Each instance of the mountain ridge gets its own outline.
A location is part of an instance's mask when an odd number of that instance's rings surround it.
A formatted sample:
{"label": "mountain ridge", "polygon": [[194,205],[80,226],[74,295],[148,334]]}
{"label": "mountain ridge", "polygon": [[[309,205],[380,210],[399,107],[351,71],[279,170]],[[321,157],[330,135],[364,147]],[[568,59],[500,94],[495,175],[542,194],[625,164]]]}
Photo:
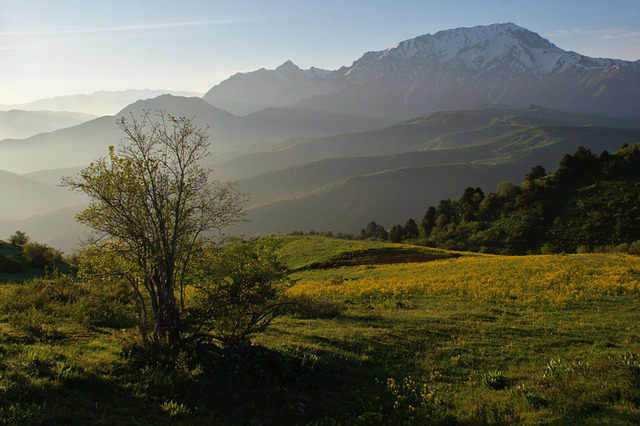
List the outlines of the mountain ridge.
{"label": "mountain ridge", "polygon": [[[24,139],[0,139],[0,170],[22,173],[54,168],[62,168],[86,165],[99,156],[105,155],[109,145],[117,146],[124,136],[117,127],[116,121],[122,117],[129,118],[132,114],[136,119],[145,111],[151,111],[154,115],[159,109],[173,115],[193,118],[194,124],[204,129],[208,129],[212,151],[221,152],[234,147],[251,144],[274,142],[302,135],[314,135],[346,131],[374,126],[375,121],[353,121],[339,115],[321,114],[316,116],[307,114],[276,114],[270,117],[263,112],[251,117],[240,117],[209,104],[199,97],[180,97],[166,94],[155,98],[136,101],[118,112],[115,116],[103,116],[78,125],[32,136]],[[294,123],[288,125],[293,116]]]}
{"label": "mountain ridge", "polygon": [[534,32],[511,23],[439,31],[433,35],[427,34],[403,41],[385,50],[367,52],[349,66],[304,80],[285,84],[281,81],[270,98],[250,89],[266,85],[285,68],[301,73],[305,72],[289,61],[272,71],[262,70],[236,75],[211,88],[202,99],[223,109],[241,105],[250,109],[292,107],[302,110],[352,112],[357,111],[360,115],[399,121],[441,110],[468,109],[484,104],[503,103],[516,107],[533,103],[554,109],[619,116],[640,117],[640,63],[617,59],[593,58],[564,50]]}
{"label": "mountain ridge", "polygon": [[7,111],[0,111],[0,140],[5,139],[21,139],[33,136],[38,134],[57,130],[75,125],[97,118],[95,115],[63,111],[48,111],[44,110],[34,111],[29,111],[14,109]]}
{"label": "mountain ridge", "polygon": [[21,109],[29,111],[41,110],[54,111],[80,112],[98,116],[113,115],[130,104],[142,99],[147,99],[159,96],[163,94],[172,94],[178,96],[201,96],[197,92],[162,90],[138,89],[129,89],[113,91],[103,90],[88,94],[75,94],[39,99],[34,101],[9,105],[0,105],[0,110]]}
{"label": "mountain ridge", "polygon": [[[596,152],[617,150],[622,144],[640,142],[640,122],[555,112],[534,106],[522,109],[493,106],[482,110],[439,112],[372,132],[295,140],[274,144],[277,150],[248,157],[251,161],[242,166],[245,159],[239,157],[235,163],[214,164],[214,176],[226,182],[233,173],[242,178],[237,182],[239,190],[258,194],[247,206],[248,216],[253,222],[234,227],[228,231],[251,236],[311,229],[356,232],[372,219],[386,226],[405,220],[407,215],[418,216],[425,205],[436,203],[439,199],[457,196],[465,188],[472,185],[491,191],[500,182],[521,178],[533,165],[540,164],[548,169],[556,165],[560,157],[575,150],[578,145],[585,145]],[[67,250],[71,249],[82,233],[81,226],[73,224],[73,214],[78,212],[70,208],[22,220],[0,220],[0,235],[9,235],[19,229],[39,240]],[[28,174],[22,177],[49,184],[64,173],[74,173],[72,169]],[[287,153],[289,147],[304,146],[304,156]],[[588,123],[616,125],[626,128],[595,126]],[[467,133],[459,134],[463,123],[467,128]],[[321,147],[314,147],[314,140],[321,140]],[[348,150],[353,150],[355,156],[347,157]],[[265,169],[263,174],[257,174],[258,167]],[[493,133],[492,126],[500,130]]]}

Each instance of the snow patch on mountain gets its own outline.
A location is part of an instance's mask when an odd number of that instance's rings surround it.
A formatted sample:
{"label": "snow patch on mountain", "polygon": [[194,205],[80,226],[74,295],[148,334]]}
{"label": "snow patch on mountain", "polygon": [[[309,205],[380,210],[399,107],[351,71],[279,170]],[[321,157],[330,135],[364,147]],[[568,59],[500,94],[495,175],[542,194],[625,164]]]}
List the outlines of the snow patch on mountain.
{"label": "snow patch on mountain", "polygon": [[432,65],[436,64],[444,68],[458,67],[463,66],[473,71],[490,72],[496,68],[508,65],[518,71],[528,71],[539,77],[554,74],[562,74],[578,68],[585,69],[605,68],[624,65],[626,61],[586,57],[573,52],[567,52],[535,33],[511,23],[439,31],[435,35],[428,34],[401,42],[384,51],[367,53],[353,65],[345,75],[357,74],[360,66],[368,66],[373,62],[393,62],[419,66]]}
{"label": "snow patch on mountain", "polygon": [[312,68],[305,71],[289,60],[273,70],[261,70],[235,75],[211,89],[203,98],[211,104],[236,114],[243,115],[268,108],[290,107],[308,111],[351,114],[355,111],[363,116],[389,120],[404,119],[438,110],[471,108],[481,104],[499,102],[518,107],[532,103],[552,108],[582,112],[637,116],[640,86],[640,61],[632,62],[612,59],[592,58],[561,49],[536,33],[511,23],[506,23],[441,31],[401,42],[385,50],[365,53],[350,66],[331,71]]}

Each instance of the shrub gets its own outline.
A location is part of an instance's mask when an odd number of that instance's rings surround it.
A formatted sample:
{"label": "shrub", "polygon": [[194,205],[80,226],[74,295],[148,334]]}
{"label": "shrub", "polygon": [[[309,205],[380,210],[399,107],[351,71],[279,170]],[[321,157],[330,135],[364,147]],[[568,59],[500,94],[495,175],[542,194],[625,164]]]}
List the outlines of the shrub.
{"label": "shrub", "polygon": [[540,250],[541,254],[554,254],[559,252],[559,250],[555,245],[548,243],[541,245]]}
{"label": "shrub", "polygon": [[344,309],[344,305],[338,302],[317,299],[306,295],[297,295],[295,296],[289,296],[284,300],[289,304],[288,311],[303,318],[334,318],[340,316]]}
{"label": "shrub", "polygon": [[183,404],[179,404],[172,400],[170,400],[162,404],[163,411],[167,412],[171,418],[180,418],[188,416],[191,412],[189,408]]}
{"label": "shrub", "polygon": [[18,230],[13,235],[9,237],[9,241],[12,245],[19,246],[23,246],[29,242],[30,238],[23,232]]}
{"label": "shrub", "polygon": [[230,347],[238,347],[248,345],[250,336],[266,328],[276,315],[280,314],[285,304],[277,302],[283,289],[283,284],[288,273],[286,266],[281,262],[276,253],[278,245],[274,238],[261,238],[253,241],[236,243],[230,246],[218,248],[210,248],[194,277],[197,296],[190,310],[190,318],[211,337]]}
{"label": "shrub", "polygon": [[506,386],[507,382],[506,378],[501,371],[496,370],[492,370],[485,373],[481,376],[480,381],[481,384],[491,389],[498,390],[502,389]]}
{"label": "shrub", "polygon": [[51,247],[45,244],[41,244],[36,242],[37,243],[27,243],[23,246],[22,255],[29,264],[35,268],[40,269],[51,268],[55,268],[55,264],[62,261],[62,252]]}
{"label": "shrub", "polygon": [[417,382],[412,377],[408,376],[399,381],[389,377],[384,384],[377,380],[384,388],[379,397],[370,402],[365,404],[363,412],[356,420],[355,424],[387,424],[394,425],[399,424],[403,425],[418,424],[446,424],[451,423],[445,416],[444,404],[442,399],[438,396],[435,387]]}
{"label": "shrub", "polygon": [[576,249],[576,253],[579,254],[584,254],[589,253],[591,252],[591,248],[587,245],[581,244],[583,245],[579,245]]}
{"label": "shrub", "polygon": [[118,329],[129,327],[135,325],[134,309],[132,305],[133,298],[130,286],[126,283],[122,281],[111,282],[105,281],[92,281],[82,285],[84,291],[81,298],[75,303],[69,307],[69,316],[77,322],[88,327],[94,327],[98,326],[107,327]]}
{"label": "shrub", "polygon": [[628,250],[629,254],[638,255],[640,255],[640,240],[634,242],[630,245]]}
{"label": "shrub", "polygon": [[16,287],[11,291],[4,292],[0,301],[0,312],[5,313],[10,323],[17,328],[34,335],[41,335],[47,327],[69,320],[87,326],[107,326],[117,328],[129,327],[133,322],[132,310],[129,305],[130,296],[126,295],[128,288],[121,285],[105,284],[89,284],[78,282],[66,276],[61,276],[54,279],[34,279]]}
{"label": "shrub", "polygon": [[44,333],[46,328],[59,322],[61,317],[65,316],[65,305],[76,301],[79,297],[79,286],[66,277],[60,277],[54,280],[42,279],[34,279],[16,287],[11,291],[5,292],[0,302],[0,311],[6,314],[9,321],[12,325],[32,335],[40,335]]}

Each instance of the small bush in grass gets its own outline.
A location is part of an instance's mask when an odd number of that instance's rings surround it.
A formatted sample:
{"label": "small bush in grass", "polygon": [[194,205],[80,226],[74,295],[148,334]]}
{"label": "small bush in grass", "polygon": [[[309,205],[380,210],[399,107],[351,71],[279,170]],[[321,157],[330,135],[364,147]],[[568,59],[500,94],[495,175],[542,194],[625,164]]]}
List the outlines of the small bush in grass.
{"label": "small bush in grass", "polygon": [[170,417],[177,419],[188,415],[192,412],[188,407],[183,404],[179,404],[172,400],[163,403],[162,406],[163,411],[167,412]]}
{"label": "small bush in grass", "polygon": [[628,253],[634,255],[640,255],[640,240],[634,242],[629,246]]}
{"label": "small bush in grass", "polygon": [[507,384],[507,380],[501,371],[495,370],[490,370],[482,375],[480,379],[480,383],[485,386],[491,389],[498,390],[503,389]]}
{"label": "small bush in grass", "polygon": [[334,318],[340,316],[344,309],[344,305],[338,302],[327,300],[318,299],[304,295],[298,295],[294,296],[287,296],[284,300],[288,305],[288,312],[303,318]]}
{"label": "small bush in grass", "polygon": [[12,292],[5,293],[2,305],[5,309],[16,311],[23,311],[30,308],[34,308],[50,314],[57,310],[58,307],[66,303],[72,303],[80,297],[80,288],[74,281],[67,277],[62,276],[55,279],[36,278],[26,282],[22,285],[16,286]]}
{"label": "small bush in grass", "polygon": [[217,341],[228,347],[238,348],[250,345],[250,336],[265,329],[275,317],[283,312],[285,305],[279,301],[288,273],[287,267],[276,254],[280,244],[273,238],[260,238],[249,242],[240,242],[224,247],[210,247],[193,278],[196,294],[190,312],[190,318],[200,334]]}
{"label": "small bush in grass", "polygon": [[418,382],[408,375],[400,381],[390,378],[385,381],[383,393],[364,406],[365,412],[356,419],[356,424],[438,424],[447,422],[444,408],[443,400],[437,396],[435,388]]}
{"label": "small bush in grass", "polygon": [[127,328],[133,326],[136,322],[132,302],[133,298],[130,287],[127,283],[120,281],[114,282],[94,281],[83,284],[84,294],[76,303],[69,307],[69,314],[75,321],[89,327],[99,326],[115,328]]}
{"label": "small bush in grass", "polygon": [[40,269],[51,268],[55,268],[55,264],[62,261],[62,252],[46,245],[47,244],[33,243],[29,242],[24,245],[22,249],[22,255],[29,264],[35,268]]}

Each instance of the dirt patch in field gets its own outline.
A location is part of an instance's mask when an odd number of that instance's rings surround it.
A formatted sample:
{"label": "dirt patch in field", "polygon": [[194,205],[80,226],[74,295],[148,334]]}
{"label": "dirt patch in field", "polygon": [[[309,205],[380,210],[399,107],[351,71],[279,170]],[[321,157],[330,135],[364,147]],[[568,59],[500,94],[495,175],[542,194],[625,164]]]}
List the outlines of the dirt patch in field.
{"label": "dirt patch in field", "polygon": [[427,262],[457,257],[457,255],[441,253],[432,253],[415,250],[391,250],[376,250],[348,252],[341,255],[326,262],[317,263],[310,265],[304,269],[331,269],[345,266],[374,265],[405,263]]}

